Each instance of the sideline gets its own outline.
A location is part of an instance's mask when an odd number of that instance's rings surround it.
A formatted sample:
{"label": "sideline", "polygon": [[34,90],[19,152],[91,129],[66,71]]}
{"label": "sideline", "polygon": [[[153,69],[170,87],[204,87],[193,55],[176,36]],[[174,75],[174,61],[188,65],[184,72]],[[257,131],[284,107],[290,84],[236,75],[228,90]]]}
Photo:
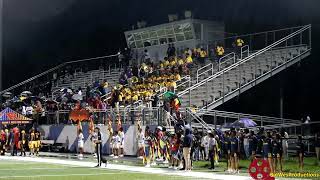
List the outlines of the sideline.
{"label": "sideline", "polygon": [[[108,164],[106,168],[102,165],[101,169],[120,170],[130,171],[132,172],[151,173],[179,176],[189,177],[202,178],[218,180],[235,180],[233,179],[242,180],[251,180],[252,178],[244,176],[234,175],[226,175],[213,173],[199,172],[192,172],[178,171],[167,169],[153,168],[149,168],[133,166],[120,165],[112,164]],[[34,157],[24,157],[0,156],[0,160],[12,160],[19,161],[36,162],[43,163],[58,164],[75,166],[88,167],[93,168],[96,164],[97,163],[83,161],[69,160],[53,159]]]}

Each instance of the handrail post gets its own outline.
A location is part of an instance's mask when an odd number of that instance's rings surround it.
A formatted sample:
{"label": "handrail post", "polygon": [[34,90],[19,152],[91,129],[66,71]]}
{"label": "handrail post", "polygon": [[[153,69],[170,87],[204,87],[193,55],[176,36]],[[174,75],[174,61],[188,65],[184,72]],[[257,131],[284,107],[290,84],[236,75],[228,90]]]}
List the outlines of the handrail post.
{"label": "handrail post", "polygon": [[211,75],[215,74],[214,73],[214,67],[212,62],[211,64]]}
{"label": "handrail post", "polygon": [[217,128],[217,121],[216,112],[214,112],[214,126],[216,130]]}
{"label": "handrail post", "polygon": [[268,46],[268,32],[266,32],[265,35],[266,36],[265,39],[265,46]]}
{"label": "handrail post", "polygon": [[[206,80],[206,92],[208,93],[205,93],[206,103],[208,101],[209,97],[208,98],[209,94],[208,85],[208,80]],[[207,103],[206,104],[207,106]]]}
{"label": "handrail post", "polygon": [[144,109],[144,107],[141,111],[142,121],[142,125],[145,125],[145,117],[144,112],[145,114]]}
{"label": "handrail post", "polygon": [[224,85],[224,69],[222,72],[222,83],[223,87],[222,91],[224,91],[222,93],[223,97],[222,101],[224,104],[225,93],[224,88],[225,90]]}
{"label": "handrail post", "polygon": [[199,68],[197,71],[197,75],[196,80],[197,78],[197,84],[199,81]]}
{"label": "handrail post", "polygon": [[310,24],[309,31],[309,45],[311,49],[312,46],[312,33],[311,26]]}

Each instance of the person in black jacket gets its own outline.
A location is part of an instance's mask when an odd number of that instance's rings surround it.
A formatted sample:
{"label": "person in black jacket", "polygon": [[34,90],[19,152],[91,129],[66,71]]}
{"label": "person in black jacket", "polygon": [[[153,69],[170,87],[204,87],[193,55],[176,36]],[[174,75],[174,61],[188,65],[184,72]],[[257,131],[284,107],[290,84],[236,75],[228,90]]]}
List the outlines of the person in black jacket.
{"label": "person in black jacket", "polygon": [[272,146],[272,150],[273,164],[272,164],[274,172],[277,172],[277,167],[279,163],[280,165],[280,171],[282,172],[283,168],[282,170],[282,158],[283,154],[282,145],[282,140],[280,134],[277,133],[274,137],[273,135]]}
{"label": "person in black jacket", "polygon": [[193,137],[191,133],[191,131],[188,127],[185,131],[185,136],[183,140],[183,154],[185,161],[185,170],[187,171],[191,171],[191,159],[190,157],[191,149],[193,141]]}
{"label": "person in black jacket", "polygon": [[257,148],[258,140],[254,132],[255,131],[251,131],[250,133],[249,140],[249,151],[251,155],[251,160],[252,162],[255,157]]}
{"label": "person in black jacket", "polygon": [[96,167],[100,167],[102,163],[102,136],[99,128],[97,126],[95,129],[95,132],[93,136],[93,140],[95,144],[95,150],[97,155],[97,159],[98,163]]}
{"label": "person in black jacket", "polygon": [[299,168],[302,172],[303,169],[304,163],[304,144],[302,140],[302,136],[300,135],[299,134],[296,147],[297,151],[297,153],[299,164]]}

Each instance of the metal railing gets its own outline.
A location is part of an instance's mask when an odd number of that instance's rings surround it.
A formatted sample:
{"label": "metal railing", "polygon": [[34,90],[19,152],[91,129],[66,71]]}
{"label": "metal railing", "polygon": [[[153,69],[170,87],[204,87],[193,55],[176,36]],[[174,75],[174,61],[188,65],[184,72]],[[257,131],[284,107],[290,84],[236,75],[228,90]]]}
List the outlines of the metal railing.
{"label": "metal railing", "polygon": [[[286,36],[303,27],[305,26],[296,26],[298,27],[283,28],[275,30],[265,31],[255,33],[243,34],[215,40],[214,41],[210,41],[202,42],[202,46],[207,46],[207,49],[212,50],[216,49],[215,48],[218,44],[223,45],[225,50],[228,49],[234,49],[236,39],[240,38],[245,41],[243,42],[250,47],[251,51],[253,51],[261,49],[271,44],[276,41],[276,40]],[[214,56],[214,54],[209,54],[209,56]],[[213,51],[208,51],[211,52],[215,52]]]}
{"label": "metal railing", "polygon": [[202,67],[197,70],[196,79],[198,81],[196,81],[198,84],[200,76],[205,75],[208,73],[211,73],[212,76],[214,72],[213,71],[214,67],[213,63],[210,63]]}
{"label": "metal railing", "polygon": [[274,130],[283,128],[287,132],[295,136],[295,138],[298,134],[303,135],[309,135],[303,131],[303,128],[309,128],[313,125],[320,124],[320,121],[311,122],[307,123],[304,123],[299,120],[281,118],[265,116],[248,114],[231,112],[212,110],[209,111],[200,109],[192,111],[190,108],[186,108],[187,115],[188,120],[192,126],[192,127],[196,128],[200,128],[208,130],[219,129],[225,130],[230,129],[225,127],[231,124],[240,120],[241,119],[250,119],[256,122],[257,126],[253,127],[248,127],[246,128],[256,130],[262,126],[265,130]]}
{"label": "metal railing", "polygon": [[203,120],[197,113],[192,111],[190,108],[186,108],[186,112],[188,123],[192,126],[194,120],[202,126],[202,128],[205,128],[207,130],[214,130],[204,121]]}
{"label": "metal railing", "polygon": [[188,75],[185,76],[180,79],[181,80],[176,81],[176,88],[175,86],[174,91],[175,93],[178,89],[179,90],[183,88],[187,88],[190,87],[191,83],[191,77]]}
{"label": "metal railing", "polygon": [[[90,113],[93,118],[94,124],[106,124],[110,116],[111,117],[112,123],[116,124],[119,116],[122,124],[135,124],[139,119],[143,125],[161,125],[163,117],[162,113],[163,109],[158,107],[139,107],[141,108],[134,107],[130,107],[122,107],[118,109],[114,108],[102,109],[89,109]],[[40,123],[43,124],[69,124],[76,123],[69,119],[69,115],[72,110],[60,110],[53,112],[45,112],[45,116]]]}
{"label": "metal railing", "polygon": [[[178,96],[181,96],[195,90],[201,86],[206,86],[207,83],[218,77],[224,77],[225,72],[229,71],[238,67],[260,55],[267,52],[268,51],[272,50],[279,45],[285,43],[284,46],[288,48],[288,40],[290,40],[294,37],[299,36],[300,40],[298,41],[303,45],[302,37],[302,33],[308,30],[309,32],[309,42],[307,42],[309,45],[309,50],[311,47],[311,43],[310,39],[311,35],[311,25],[307,25],[295,32],[283,38],[264,48],[256,52],[241,60],[222,70],[196,84],[187,89],[178,93]],[[241,73],[240,68],[239,71],[239,80],[240,82]],[[224,83],[226,82],[222,81],[224,87]]]}
{"label": "metal railing", "polygon": [[[214,63],[210,63],[204,66],[197,70],[196,77],[196,83],[199,83],[199,79],[203,76],[204,76],[204,79],[213,75],[214,75],[214,73],[223,69],[223,65],[227,64],[225,67],[232,64],[236,62],[236,55],[234,52],[230,52],[232,53],[227,54],[219,59],[217,65]],[[219,67],[216,67],[217,66]]]}
{"label": "metal railing", "polygon": [[[59,71],[63,71],[67,70],[66,67],[71,66],[74,64],[83,64],[83,67],[88,69],[89,70],[92,68],[98,68],[93,66],[105,65],[110,64],[104,68],[108,68],[110,73],[112,68],[112,67],[109,62],[115,62],[114,66],[115,70],[117,68],[117,64],[116,63],[118,58],[118,54],[114,54],[112,55],[102,56],[98,57],[76,60],[63,63],[55,67],[43,72],[28,79],[10,87],[0,92],[0,95],[6,92],[12,91],[16,89],[17,88],[21,87],[36,80],[43,80],[40,78],[43,78],[50,81],[53,80],[52,75],[54,74],[52,73],[57,73],[58,76],[59,75]],[[69,68],[73,71],[72,72],[76,71],[75,69]],[[95,63],[91,62],[95,61]],[[57,80],[59,77],[57,76]],[[108,61],[105,60],[108,59]],[[49,76],[50,76],[52,77],[48,77]]]}
{"label": "metal railing", "polygon": [[[229,112],[225,111],[211,110],[199,109],[197,112],[198,115],[201,116],[205,115],[211,117],[209,116],[213,117],[214,122],[210,122],[206,121],[210,124],[212,124],[216,127],[218,125],[230,123],[234,122],[235,120],[239,120],[243,118],[247,118],[252,120],[256,122],[258,127],[259,126],[268,126],[274,125],[278,127],[279,127],[279,124],[286,125],[284,124],[288,125],[290,124],[291,126],[296,125],[300,125],[302,121],[298,120],[283,118],[272,117],[266,116],[256,115],[241,113]],[[211,118],[207,118],[211,120],[213,119]]]}
{"label": "metal railing", "polygon": [[236,63],[236,54],[233,52],[230,53],[224,56],[219,59],[218,70],[219,71],[223,69],[222,66],[223,65],[229,63],[229,65]]}
{"label": "metal railing", "polygon": [[[311,35],[311,25],[307,25],[301,29],[282,39],[253,54],[246,58],[233,65],[228,68],[224,69],[221,73],[222,79],[222,96],[218,99],[208,104],[209,107],[218,101],[225,102],[225,96],[236,92],[238,91],[243,92],[245,91],[241,89],[248,88],[244,90],[250,89],[248,85],[263,77],[267,79],[267,75],[271,76],[279,72],[280,68],[287,68],[289,63],[298,57],[307,52],[311,49],[311,44],[305,46],[302,41],[302,33],[309,30],[309,35]],[[298,41],[302,48],[306,47],[308,49],[302,53],[298,45],[297,56],[291,57],[280,64],[274,66],[274,57],[268,58],[266,68],[265,72],[261,72],[261,74],[258,74],[257,61],[254,61],[254,70],[252,74],[252,79],[244,83],[241,83],[242,79],[241,76],[244,77],[244,76],[241,72],[241,65],[249,61],[254,59],[254,58],[267,52],[271,52],[271,56],[274,49],[279,45],[283,43],[286,49],[291,47],[287,45],[287,41],[297,36],[301,39]],[[227,93],[225,93],[225,89],[228,89],[224,86],[227,85],[225,76],[226,72],[231,70],[236,69],[239,78],[236,81],[238,85],[235,89],[231,90]],[[209,82],[215,78],[213,77],[207,79]],[[295,45],[290,48],[296,48],[297,46]]]}
{"label": "metal railing", "polygon": [[[240,52],[240,59],[243,59],[245,57],[249,57],[250,53],[249,45],[244,45],[246,46],[241,47]],[[247,56],[244,56],[245,55]]]}

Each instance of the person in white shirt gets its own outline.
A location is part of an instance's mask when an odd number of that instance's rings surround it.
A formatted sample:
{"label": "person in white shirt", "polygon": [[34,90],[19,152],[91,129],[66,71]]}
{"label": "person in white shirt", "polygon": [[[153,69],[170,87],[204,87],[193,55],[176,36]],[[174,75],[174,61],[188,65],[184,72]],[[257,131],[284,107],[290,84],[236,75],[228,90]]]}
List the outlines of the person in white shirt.
{"label": "person in white shirt", "polygon": [[30,105],[29,104],[26,108],[26,116],[30,118],[31,118],[33,114],[33,110],[34,110],[32,106]]}
{"label": "person in white shirt", "polygon": [[113,143],[113,150],[114,158],[118,158],[119,156],[119,151],[121,140],[118,132],[116,131],[115,130],[114,135],[112,139]]}
{"label": "person in white shirt", "polygon": [[205,160],[208,160],[209,158],[209,134],[213,132],[209,131],[211,130],[207,131],[207,135],[202,138],[201,144],[204,148],[205,154],[205,158],[204,156]]}
{"label": "person in white shirt", "polygon": [[26,106],[22,106],[22,115],[26,116],[27,112],[26,111]]}
{"label": "person in white shirt", "polygon": [[137,140],[138,142],[138,158],[141,159],[143,158],[144,150],[144,143],[145,137],[143,131],[142,133],[142,128],[138,128]]}
{"label": "person in white shirt", "polygon": [[78,147],[79,153],[78,157],[80,160],[83,159],[83,154],[84,140],[84,136],[82,132],[82,129],[79,129],[78,134]]}
{"label": "person in white shirt", "polygon": [[282,143],[283,157],[285,157],[286,160],[288,157],[288,140],[289,136],[287,132],[286,133],[285,129],[281,129],[281,130],[280,134],[282,139]]}
{"label": "person in white shirt", "polygon": [[124,146],[125,140],[124,142],[125,136],[125,135],[123,131],[123,130],[122,126],[119,130],[118,135],[119,133],[120,140],[120,144],[119,148],[120,152],[119,153],[119,157],[123,157],[124,155]]}
{"label": "person in white shirt", "polygon": [[78,93],[78,95],[82,96],[82,92],[81,88],[79,88]]}

